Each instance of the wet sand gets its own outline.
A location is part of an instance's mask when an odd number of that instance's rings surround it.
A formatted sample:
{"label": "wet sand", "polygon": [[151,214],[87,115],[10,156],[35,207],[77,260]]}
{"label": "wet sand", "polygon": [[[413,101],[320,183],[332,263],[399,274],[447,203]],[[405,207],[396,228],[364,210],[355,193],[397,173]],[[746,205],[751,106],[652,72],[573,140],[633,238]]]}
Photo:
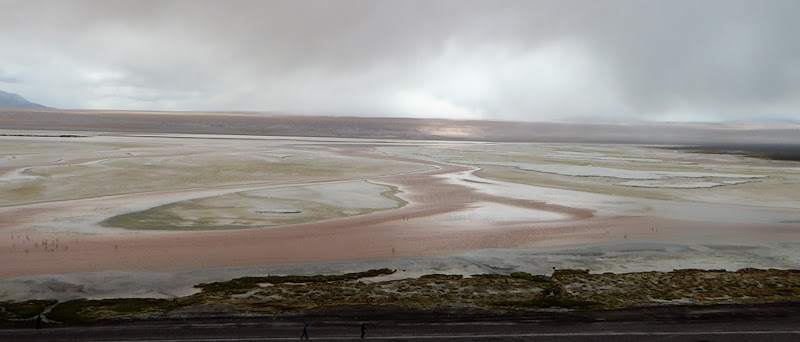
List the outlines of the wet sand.
{"label": "wet sand", "polygon": [[[572,208],[540,202],[488,195],[466,187],[448,183],[437,176],[469,171],[468,167],[397,157],[387,157],[367,152],[371,147],[344,147],[333,150],[346,155],[422,163],[439,169],[398,176],[376,177],[370,181],[398,186],[409,204],[403,208],[347,218],[269,229],[214,232],[171,233],[167,232],[100,235],[72,234],[49,234],[27,230],[10,252],[6,247],[4,258],[8,262],[0,272],[2,278],[28,275],[70,272],[112,270],[159,271],[195,268],[235,266],[253,266],[279,263],[320,262],[401,256],[442,255],[471,249],[520,247],[548,236],[557,239],[560,234],[574,235],[575,228],[542,227],[538,232],[531,232],[528,225],[502,227],[483,222],[479,230],[464,226],[462,222],[447,225],[427,218],[439,214],[459,211],[477,203],[488,202],[565,214],[570,218],[563,222],[587,220],[593,216],[591,210]],[[6,226],[30,226],[39,221],[48,221],[69,213],[88,211],[100,205],[113,205],[114,201],[146,201],[163,197],[193,193],[198,196],[209,196],[219,192],[242,191],[269,187],[269,185],[226,187],[217,191],[211,189],[157,192],[40,204],[2,210],[2,220]],[[58,249],[43,254],[40,248],[35,250],[30,245],[43,240],[53,241],[60,238]],[[20,252],[24,247],[29,253]]]}
{"label": "wet sand", "polygon": [[[630,200],[637,214],[611,214],[582,206],[555,204],[547,197],[536,200],[496,195],[480,190],[479,182],[527,189],[523,186],[492,180],[477,180],[470,174],[478,168],[376,152],[375,148],[384,144],[371,143],[358,145],[312,144],[316,149],[328,149],[332,154],[415,163],[425,166],[430,170],[364,178],[372,182],[396,186],[401,190],[400,197],[408,202],[405,207],[358,216],[266,229],[190,232],[147,232],[110,229],[104,234],[65,232],[37,228],[37,224],[57,220],[61,217],[94,211],[98,208],[141,203],[166,202],[241,191],[315,183],[313,181],[290,184],[259,183],[198,189],[158,191],[5,207],[0,208],[0,240],[0,257],[4,262],[0,270],[0,279],[35,275],[118,270],[127,271],[173,271],[204,268],[249,267],[279,264],[313,263],[423,256],[443,256],[483,249],[548,249],[558,247],[641,240],[681,243],[694,243],[708,237],[709,241],[753,243],[800,240],[794,223],[739,223],[709,222],[649,215],[649,204]],[[562,219],[541,221],[467,220],[448,220],[446,214],[466,212],[487,203],[559,214]],[[719,240],[719,236],[728,236],[726,241]],[[344,176],[337,180],[353,180]],[[327,179],[318,182],[338,181]]]}

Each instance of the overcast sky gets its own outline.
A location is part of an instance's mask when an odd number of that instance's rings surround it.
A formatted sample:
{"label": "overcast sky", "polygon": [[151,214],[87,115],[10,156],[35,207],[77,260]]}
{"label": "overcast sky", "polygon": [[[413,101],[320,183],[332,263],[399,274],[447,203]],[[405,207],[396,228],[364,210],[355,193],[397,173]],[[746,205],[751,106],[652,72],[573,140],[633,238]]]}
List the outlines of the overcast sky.
{"label": "overcast sky", "polygon": [[301,114],[538,120],[655,121],[707,121],[800,118],[800,1],[673,0],[499,1],[338,1],[157,1],[0,0],[0,90],[18,93],[35,102],[60,108],[272,111]]}

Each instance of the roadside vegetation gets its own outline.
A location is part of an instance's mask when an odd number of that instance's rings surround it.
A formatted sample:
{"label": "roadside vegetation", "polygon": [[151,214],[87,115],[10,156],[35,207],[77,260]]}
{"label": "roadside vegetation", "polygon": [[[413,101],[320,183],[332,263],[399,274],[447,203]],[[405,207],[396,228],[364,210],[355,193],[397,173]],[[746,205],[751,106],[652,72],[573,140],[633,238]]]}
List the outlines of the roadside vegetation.
{"label": "roadside vegetation", "polygon": [[0,302],[0,324],[7,325],[34,320],[41,312],[50,324],[89,324],[107,321],[146,320],[170,318],[213,317],[296,314],[323,308],[376,307],[424,310],[453,309],[488,310],[603,310],[647,306],[776,303],[800,302],[800,270],[744,269],[735,272],[687,269],[670,272],[650,272],[619,274],[592,274],[585,270],[557,270],[550,276],[522,273],[477,275],[466,277],[458,275],[432,274],[417,278],[391,279],[394,270],[378,269],[363,272],[333,275],[244,277],[220,282],[195,285],[201,291],[191,296],[172,299],[152,299],[134,298],[95,300],[82,299],[62,302],[35,300],[24,302]]}

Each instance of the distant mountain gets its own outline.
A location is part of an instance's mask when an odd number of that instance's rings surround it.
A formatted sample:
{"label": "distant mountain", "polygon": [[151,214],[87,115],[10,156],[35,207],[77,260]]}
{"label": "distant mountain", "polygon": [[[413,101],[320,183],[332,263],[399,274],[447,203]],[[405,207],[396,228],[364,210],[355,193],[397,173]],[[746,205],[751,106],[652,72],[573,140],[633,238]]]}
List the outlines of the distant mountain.
{"label": "distant mountain", "polygon": [[13,109],[43,109],[50,108],[45,106],[35,103],[30,102],[21,96],[17,94],[0,91],[0,108]]}

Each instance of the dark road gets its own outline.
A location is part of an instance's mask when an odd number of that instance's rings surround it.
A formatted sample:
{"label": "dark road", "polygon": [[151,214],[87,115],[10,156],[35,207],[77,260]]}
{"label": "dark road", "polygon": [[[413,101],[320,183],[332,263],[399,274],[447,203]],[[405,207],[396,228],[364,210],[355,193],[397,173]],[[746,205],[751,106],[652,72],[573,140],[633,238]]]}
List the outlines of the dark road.
{"label": "dark road", "polygon": [[[408,340],[421,341],[448,340],[471,341],[523,341],[527,340],[544,341],[800,341],[800,326],[796,319],[781,319],[704,323],[682,322],[643,322],[639,323],[623,322],[604,322],[561,324],[533,322],[500,323],[496,322],[432,323],[417,323],[367,322],[366,339],[380,341],[401,341]],[[303,324],[294,322],[260,322],[256,320],[241,319],[236,321],[191,323],[183,322],[162,322],[83,327],[62,327],[39,330],[31,329],[16,329],[0,330],[0,340],[6,341],[238,341],[294,340],[300,338]],[[359,340],[360,324],[355,321],[311,323],[308,331],[310,339],[323,340]]]}

